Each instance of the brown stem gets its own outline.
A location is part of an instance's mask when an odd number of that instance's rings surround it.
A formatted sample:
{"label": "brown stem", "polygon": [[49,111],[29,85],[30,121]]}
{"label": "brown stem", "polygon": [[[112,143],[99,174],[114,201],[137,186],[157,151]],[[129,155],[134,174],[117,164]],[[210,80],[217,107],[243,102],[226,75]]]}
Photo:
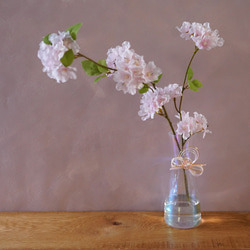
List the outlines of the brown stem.
{"label": "brown stem", "polygon": [[187,200],[190,201],[190,197],[189,193],[188,182],[186,172],[186,171],[183,167],[184,181],[186,194]]}
{"label": "brown stem", "polygon": [[174,103],[174,106],[177,112],[179,113],[179,111],[177,107],[176,98],[173,99]]}
{"label": "brown stem", "polygon": [[189,67],[190,67],[193,60],[196,54],[199,50],[199,48],[195,47],[195,51],[194,51],[192,56],[187,67],[185,74],[183,83],[182,88],[182,94],[180,98],[180,100],[178,112],[180,115],[180,119],[181,117],[181,110],[183,98],[183,93],[186,88],[185,85],[188,73]]}
{"label": "brown stem", "polygon": [[170,126],[170,127],[175,139],[177,147],[178,147],[179,151],[181,151],[181,149],[179,143],[177,139],[176,134],[171,121],[166,110],[164,104],[162,107],[163,112],[164,110],[164,114],[163,116],[167,119]]}
{"label": "brown stem", "polygon": [[117,69],[111,68],[104,65],[100,64],[99,63],[84,55],[80,53],[78,53],[74,56],[76,57],[74,58],[83,57],[99,66],[104,68],[107,69],[115,71],[117,71]]}

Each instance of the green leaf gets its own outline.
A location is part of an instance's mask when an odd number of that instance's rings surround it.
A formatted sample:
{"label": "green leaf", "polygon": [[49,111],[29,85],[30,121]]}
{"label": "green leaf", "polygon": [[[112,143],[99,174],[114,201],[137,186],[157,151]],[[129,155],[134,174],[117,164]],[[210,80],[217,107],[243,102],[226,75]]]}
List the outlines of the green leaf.
{"label": "green leaf", "polygon": [[96,78],[94,82],[96,83],[96,82],[105,77],[107,77],[107,75],[105,74],[102,75]]}
{"label": "green leaf", "polygon": [[63,57],[60,59],[61,63],[66,67],[70,66],[73,62],[74,60],[74,54],[72,49],[69,50],[65,52]]}
{"label": "green leaf", "polygon": [[203,86],[199,80],[195,79],[192,81],[194,85],[198,88],[204,87]]}
{"label": "green leaf", "polygon": [[193,76],[193,71],[191,67],[189,67],[188,70],[188,80],[191,80]]}
{"label": "green leaf", "polygon": [[77,23],[79,24],[76,24],[72,26],[65,30],[68,31],[69,31],[70,34],[73,39],[76,40],[77,34],[82,25],[82,23]]}
{"label": "green leaf", "polygon": [[98,61],[98,63],[104,66],[106,66],[104,67],[100,67],[102,66],[97,65],[98,70],[103,73],[108,71],[108,69],[106,68],[104,68],[107,67],[106,61],[105,59],[102,59]]}
{"label": "green leaf", "polygon": [[86,73],[87,74],[91,76],[94,76],[99,75],[103,72],[100,72],[96,64],[93,62],[89,60],[85,60],[81,62],[82,66],[82,67]]}
{"label": "green leaf", "polygon": [[159,78],[155,81],[154,82],[154,83],[158,83],[160,80],[162,76],[162,74],[161,74],[157,77]]}
{"label": "green leaf", "polygon": [[199,88],[195,86],[195,83],[194,85],[193,81],[188,80],[188,84],[190,89],[197,92],[198,90],[199,92]]}
{"label": "green leaf", "polygon": [[138,90],[140,94],[146,93],[149,89],[149,85],[148,84],[144,84],[144,86],[142,88]]}
{"label": "green leaf", "polygon": [[49,39],[50,34],[49,34],[44,37],[43,38],[43,42],[48,45],[52,45],[52,44]]}

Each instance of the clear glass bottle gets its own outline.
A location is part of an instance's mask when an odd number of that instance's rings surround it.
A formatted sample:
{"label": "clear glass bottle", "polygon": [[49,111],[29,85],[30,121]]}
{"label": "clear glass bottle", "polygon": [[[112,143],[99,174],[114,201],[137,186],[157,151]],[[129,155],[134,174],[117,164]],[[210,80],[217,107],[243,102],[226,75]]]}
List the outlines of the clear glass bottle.
{"label": "clear glass bottle", "polygon": [[[169,188],[168,195],[164,203],[164,215],[165,221],[169,226],[182,229],[186,229],[195,227],[199,225],[201,221],[200,202],[199,202],[197,189],[195,183],[197,177],[192,175],[189,170],[181,169],[170,170]],[[180,151],[177,145],[176,140],[177,140],[181,148],[181,138],[177,136],[176,138],[170,132],[169,136],[173,145],[173,157],[178,157]],[[183,150],[189,146],[194,146],[190,144],[189,139],[181,150]]]}

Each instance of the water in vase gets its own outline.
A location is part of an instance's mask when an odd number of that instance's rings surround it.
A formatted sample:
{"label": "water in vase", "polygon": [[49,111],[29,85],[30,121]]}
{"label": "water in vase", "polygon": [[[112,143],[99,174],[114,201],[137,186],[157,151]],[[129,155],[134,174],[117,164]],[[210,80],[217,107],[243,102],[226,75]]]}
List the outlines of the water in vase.
{"label": "water in vase", "polygon": [[189,201],[185,199],[185,195],[181,195],[177,196],[169,197],[169,199],[165,201],[164,206],[164,214],[165,222],[172,227],[185,229],[192,228],[198,225],[201,221],[200,203],[197,199],[190,197]]}

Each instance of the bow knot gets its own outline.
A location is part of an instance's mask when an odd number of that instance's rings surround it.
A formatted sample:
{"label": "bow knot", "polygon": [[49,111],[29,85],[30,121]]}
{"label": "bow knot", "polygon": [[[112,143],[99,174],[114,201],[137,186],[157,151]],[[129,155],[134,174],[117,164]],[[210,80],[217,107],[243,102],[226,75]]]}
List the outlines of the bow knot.
{"label": "bow knot", "polygon": [[171,162],[171,166],[170,170],[182,169],[189,170],[193,176],[201,176],[204,170],[203,166],[207,165],[205,164],[195,164],[199,157],[199,152],[198,148],[194,147],[187,147],[187,148],[180,152],[178,157],[176,157],[172,158]]}

